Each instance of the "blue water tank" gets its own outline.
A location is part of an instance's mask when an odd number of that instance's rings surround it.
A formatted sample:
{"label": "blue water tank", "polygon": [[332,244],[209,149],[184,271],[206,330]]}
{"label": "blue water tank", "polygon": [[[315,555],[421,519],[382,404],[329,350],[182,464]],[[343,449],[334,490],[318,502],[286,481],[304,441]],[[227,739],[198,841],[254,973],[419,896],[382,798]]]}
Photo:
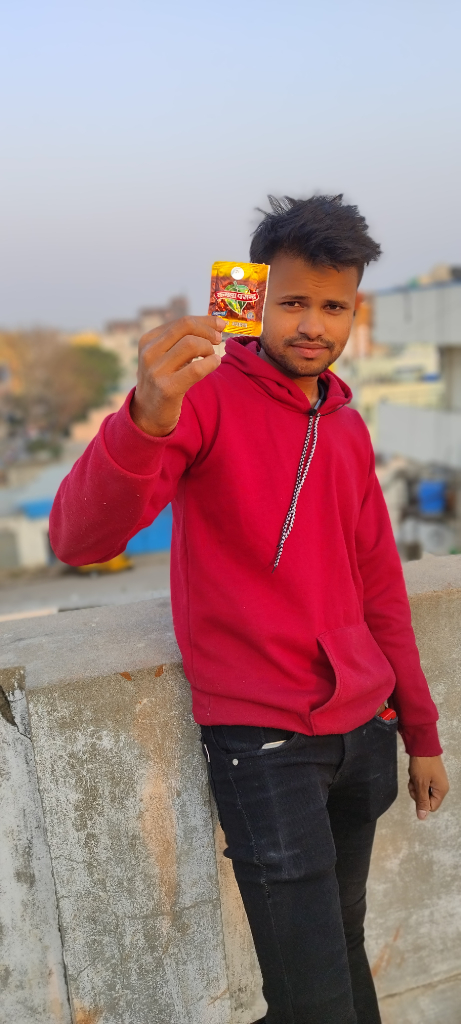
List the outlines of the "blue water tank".
{"label": "blue water tank", "polygon": [[128,554],[134,555],[145,554],[158,551],[169,550],[171,546],[172,524],[172,513],[171,504],[161,512],[151,525],[141,530],[128,542],[126,550]]}
{"label": "blue water tank", "polygon": [[419,508],[420,514],[429,516],[440,515],[445,511],[446,505],[446,482],[442,480],[423,480],[419,482],[417,490]]}

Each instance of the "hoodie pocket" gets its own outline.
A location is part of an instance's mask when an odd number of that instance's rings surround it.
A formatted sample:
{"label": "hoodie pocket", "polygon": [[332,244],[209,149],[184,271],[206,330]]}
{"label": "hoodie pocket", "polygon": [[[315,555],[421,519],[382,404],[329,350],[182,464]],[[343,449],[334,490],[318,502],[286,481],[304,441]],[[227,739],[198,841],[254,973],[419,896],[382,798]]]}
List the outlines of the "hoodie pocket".
{"label": "hoodie pocket", "polygon": [[347,732],[370,720],[382,702],[389,697],[395,687],[395,675],[393,669],[372,635],[366,623],[323,632],[316,638],[327,656],[334,671],[336,683],[334,694],[326,704],[312,712],[311,719],[313,729],[316,734]]}

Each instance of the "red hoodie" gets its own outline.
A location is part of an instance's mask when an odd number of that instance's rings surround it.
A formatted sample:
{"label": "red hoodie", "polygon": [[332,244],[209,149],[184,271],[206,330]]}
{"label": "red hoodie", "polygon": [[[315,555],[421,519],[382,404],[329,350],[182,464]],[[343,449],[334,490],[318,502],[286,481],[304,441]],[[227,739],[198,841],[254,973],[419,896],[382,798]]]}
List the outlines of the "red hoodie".
{"label": "red hoodie", "polygon": [[[220,367],[186,393],[178,426],[169,436],[155,439],[138,429],[129,416],[131,393],[122,409],[108,418],[59,489],[50,519],[51,544],[59,559],[74,565],[106,560],[123,551],[130,537],[150,523],[171,500],[173,507],[171,584],[174,626],[193,696],[193,713],[199,724],[240,724],[279,727],[312,735],[347,732],[368,721],[391,693],[408,753],[423,756],[438,755],[437,712],[420,665],[401,566],[381,489],[376,478],[371,440],[359,413],[346,407],[352,398],[349,388],[329,370],[321,375],[327,394],[311,433],[306,455],[312,457],[302,490],[295,486],[310,416],[309,400],[293,381],[258,357],[254,339],[245,345],[231,339]],[[296,513],[275,570],[283,526],[297,492]],[[317,446],[312,456],[314,436],[318,428]]]}

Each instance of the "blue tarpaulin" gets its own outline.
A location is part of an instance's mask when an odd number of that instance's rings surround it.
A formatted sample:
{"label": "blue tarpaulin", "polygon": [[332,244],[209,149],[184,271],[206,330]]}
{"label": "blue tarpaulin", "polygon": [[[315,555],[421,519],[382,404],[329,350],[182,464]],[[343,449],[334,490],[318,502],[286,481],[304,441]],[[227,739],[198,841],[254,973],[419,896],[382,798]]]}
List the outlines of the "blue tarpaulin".
{"label": "blue tarpaulin", "polygon": [[51,499],[41,499],[39,500],[23,502],[19,507],[29,518],[33,519],[50,516],[53,500]]}
{"label": "blue tarpaulin", "polygon": [[[169,551],[171,544],[171,536],[172,518],[171,505],[167,505],[150,526],[146,526],[128,541],[127,552],[131,555],[147,555],[154,551]],[[31,487],[25,490],[25,494],[20,494],[19,502],[16,501],[16,507],[26,514],[31,519],[37,519],[50,515],[53,498],[41,497],[40,488],[36,485],[36,495]]]}
{"label": "blue tarpaulin", "polygon": [[127,553],[132,555],[145,554],[157,551],[168,550],[171,545],[172,523],[172,514],[171,505],[168,505],[158,516],[151,525],[141,530],[129,541],[126,549]]}

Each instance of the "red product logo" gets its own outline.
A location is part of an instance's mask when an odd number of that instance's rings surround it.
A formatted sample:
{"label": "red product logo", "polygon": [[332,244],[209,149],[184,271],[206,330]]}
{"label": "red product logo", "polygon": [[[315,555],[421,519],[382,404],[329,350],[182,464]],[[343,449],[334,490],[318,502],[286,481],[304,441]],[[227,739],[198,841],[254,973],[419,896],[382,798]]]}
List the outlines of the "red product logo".
{"label": "red product logo", "polygon": [[215,296],[217,299],[232,300],[238,301],[246,303],[250,302],[255,303],[258,301],[258,293],[249,291],[245,292],[226,290],[224,291],[216,291]]}

